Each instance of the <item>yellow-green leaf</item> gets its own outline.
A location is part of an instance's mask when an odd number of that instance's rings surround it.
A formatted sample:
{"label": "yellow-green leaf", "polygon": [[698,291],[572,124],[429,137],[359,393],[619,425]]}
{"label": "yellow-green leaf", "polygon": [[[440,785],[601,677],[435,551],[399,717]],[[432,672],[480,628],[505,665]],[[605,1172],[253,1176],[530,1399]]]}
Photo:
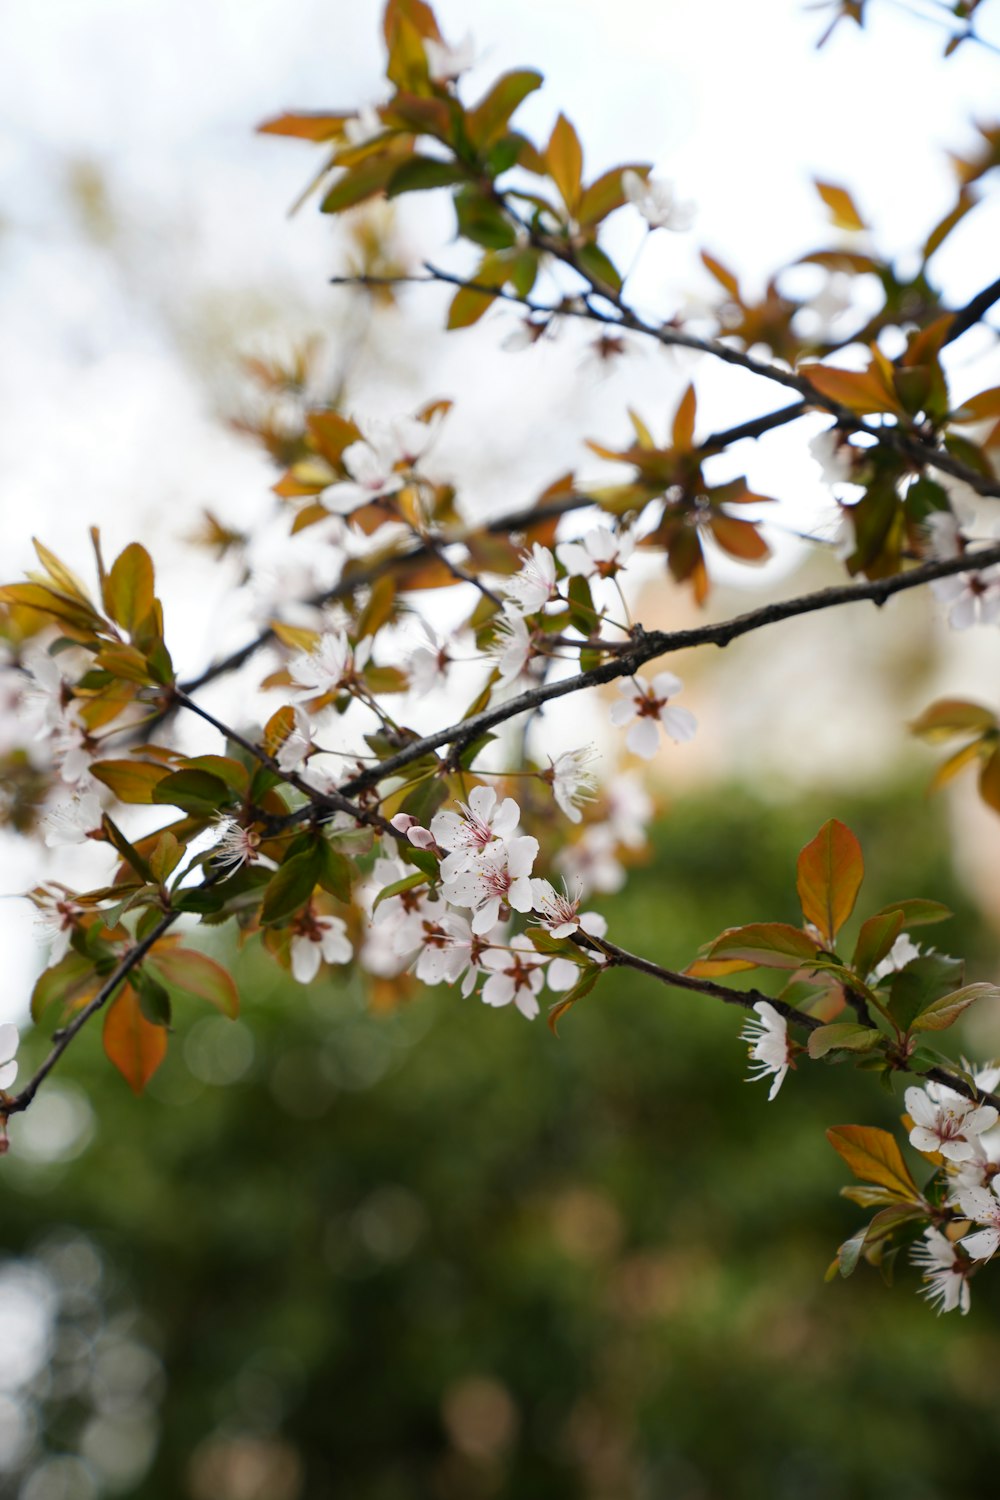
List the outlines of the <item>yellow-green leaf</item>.
{"label": "yellow-green leaf", "polygon": [[131,634],[146,620],[152,610],[154,601],[154,574],[152,561],[146,549],[137,542],[126,547],[112,565],[107,584],[107,606],[114,620]]}
{"label": "yellow-green leaf", "polygon": [[826,1130],[828,1141],[860,1180],[877,1184],[885,1188],[897,1198],[904,1201],[920,1201],[920,1193],[903,1159],[895,1138],[888,1132],[878,1128],[853,1125],[844,1125]]}

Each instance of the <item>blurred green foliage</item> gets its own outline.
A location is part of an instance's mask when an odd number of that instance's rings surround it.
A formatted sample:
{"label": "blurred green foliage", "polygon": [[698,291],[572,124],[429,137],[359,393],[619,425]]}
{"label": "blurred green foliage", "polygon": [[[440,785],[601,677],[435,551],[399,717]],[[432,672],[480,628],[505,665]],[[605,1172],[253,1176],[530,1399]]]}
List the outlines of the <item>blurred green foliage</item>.
{"label": "blurred green foliage", "polygon": [[[837,1196],[848,1174],[823,1137],[827,1124],[895,1124],[901,1105],[860,1073],[806,1063],[768,1106],[765,1085],[746,1086],[740,1013],[631,974],[612,974],[562,1022],[560,1036],[442,989],[387,1017],[367,1014],[357,980],[291,986],[252,945],[236,959],[245,1019],[181,1013],[168,1060],[145,1099],[136,1101],[100,1056],[96,1035],[66,1058],[56,1097],[86,1116],[74,1083],[93,1097],[92,1139],[78,1155],[44,1162],[46,1114],[12,1123],[12,1151],[0,1168],[0,1253],[54,1276],[62,1300],[49,1370],[15,1395],[42,1425],[10,1493],[24,1500],[78,1500],[113,1492],[154,1500],[412,1500],[577,1500],[800,1500],[932,1500],[992,1493],[1000,1454],[997,1277],[976,1278],[971,1317],[934,1317],[904,1262],[890,1291],[867,1266],[850,1281],[823,1285],[825,1267],[862,1212]],[[896,896],[935,896],[957,913],[929,939],[970,957],[970,978],[992,976],[996,946],[950,872],[943,829],[910,789],[878,800],[764,805],[737,791],[684,800],[657,829],[651,867],[605,907],[616,942],[677,967],[724,926],[764,918],[796,921],[794,855],[830,814],[859,833],[870,873],[854,920]],[[105,1352],[115,1341],[157,1353],[131,1384]],[[102,1275],[74,1288],[81,1244],[98,1250]],[[150,1467],[134,1454],[136,1411],[157,1443]],[[82,1447],[91,1469],[53,1466],[43,1455]],[[94,1383],[95,1348],[117,1378]]]}

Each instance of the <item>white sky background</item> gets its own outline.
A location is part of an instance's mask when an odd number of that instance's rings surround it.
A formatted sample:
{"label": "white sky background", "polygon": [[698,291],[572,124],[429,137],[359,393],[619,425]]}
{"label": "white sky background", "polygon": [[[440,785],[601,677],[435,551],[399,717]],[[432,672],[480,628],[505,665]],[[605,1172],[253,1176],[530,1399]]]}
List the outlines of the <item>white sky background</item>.
{"label": "white sky background", "polygon": [[[0,570],[6,582],[33,564],[33,533],[89,576],[88,524],[100,523],[109,557],[137,537],[162,561],[169,642],[183,674],[247,637],[248,614],[228,601],[229,570],[179,545],[204,504],[240,526],[271,516],[273,472],[257,451],[219,421],[236,401],[238,355],[279,347],[281,336],[317,332],[350,343],[344,294],[325,285],[338,263],[333,227],[310,204],[290,223],[285,212],[320,160],[309,146],[253,135],[255,123],[287,108],[352,108],[382,97],[379,22],[376,0],[5,0],[0,25]],[[875,0],[866,34],[844,24],[822,54],[813,45],[826,20],[791,0],[440,0],[437,14],[452,41],[472,29],[482,62],[462,87],[472,99],[506,66],[537,65],[548,81],[517,117],[529,134],[545,135],[560,107],[580,126],[589,177],[624,159],[648,159],[700,205],[692,236],[656,235],[644,250],[630,293],[641,307],[663,315],[712,289],[696,258],[704,244],[754,288],[773,267],[835,240],[810,178],[847,184],[891,251],[919,242],[954,198],[945,150],[973,147],[972,118],[994,119],[998,60],[970,45],[942,64],[943,33]],[[606,379],[581,365],[581,332],[518,356],[499,352],[506,313],[472,334],[442,335],[438,302],[416,291],[351,371],[355,411],[394,412],[440,394],[459,398],[433,457],[437,474],[467,480],[462,500],[474,513],[517,507],[566,468],[601,473],[580,438],[624,439],[626,404],[634,403],[661,436],[685,382],[695,376],[705,431],[785,403],[786,394],[705,362],[644,353]],[[808,526],[829,503],[799,429],[741,454],[753,487],[789,500],[791,524]],[[969,216],[933,267],[955,305],[995,277],[1000,215],[994,205]],[[42,961],[21,901],[0,902],[5,977],[0,1019],[20,1019],[30,979]],[[44,874],[74,881],[72,862],[0,841],[0,892],[15,892]],[[440,258],[451,224],[443,198],[436,219],[423,199],[403,216],[424,251]],[[314,552],[308,532],[293,545],[272,525],[258,551],[272,562]],[[627,266],[643,234],[631,214],[620,214],[608,245]],[[106,218],[80,210],[81,173],[97,174]]]}

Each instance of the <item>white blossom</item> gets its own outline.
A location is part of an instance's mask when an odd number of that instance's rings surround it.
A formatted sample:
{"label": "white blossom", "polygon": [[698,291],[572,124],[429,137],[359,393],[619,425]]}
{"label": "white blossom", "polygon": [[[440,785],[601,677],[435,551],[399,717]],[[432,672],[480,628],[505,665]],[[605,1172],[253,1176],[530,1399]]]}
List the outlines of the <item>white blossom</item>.
{"label": "white blossom", "polygon": [[626,737],[627,748],[644,758],[652,758],[659,747],[658,723],[662,725],[668,737],[677,742],[689,741],[696,733],[697,721],[688,709],[669,707],[669,699],[681,690],[683,683],[673,673],[665,672],[654,677],[651,685],[639,674],[619,681],[619,690],[623,695],[622,701],[613,705],[610,714],[612,725],[633,724]]}
{"label": "white blossom", "polygon": [[933,1304],[938,1303],[938,1313],[951,1311],[958,1307],[963,1314],[969,1313],[970,1295],[968,1283],[969,1266],[949,1239],[937,1229],[929,1228],[925,1231],[923,1242],[918,1242],[911,1251],[911,1260],[922,1272],[927,1285],[922,1293]]}
{"label": "white blossom", "polygon": [[533,641],[524,619],[520,614],[506,612],[497,622],[495,638],[487,654],[496,659],[499,675],[499,681],[502,686],[510,685],[523,675],[534,653]]}
{"label": "white blossom", "polygon": [[516,574],[504,580],[500,590],[506,600],[505,613],[512,614],[533,615],[543,608],[546,603],[558,598],[555,557],[549,549],[535,542],[531,552],[522,554],[522,566]]}
{"label": "white blossom", "polygon": [[995,1254],[1000,1244],[1000,1199],[996,1177],[994,1176],[990,1187],[973,1187],[962,1190],[958,1195],[958,1204],[963,1214],[972,1221],[986,1227],[962,1238],[960,1244],[974,1260],[987,1259]]}
{"label": "white blossom", "polygon": [[43,817],[44,841],[48,847],[59,847],[82,843],[102,826],[102,811],[99,798],[95,792],[85,792],[69,801],[55,806]]}
{"label": "white blossom", "polygon": [[949,625],[956,630],[964,630],[976,624],[993,624],[1000,620],[1000,567],[994,565],[979,571],[960,574],[932,580],[930,587],[933,594],[946,609]]}
{"label": "white blossom", "polygon": [[353,647],[344,631],[324,632],[312,651],[298,655],[289,662],[289,673],[299,690],[296,696],[301,700],[322,696],[348,686],[355,680],[370,658],[372,645],[368,636]]}
{"label": "white blossom", "polygon": [[617,841],[631,849],[641,849],[646,843],[646,827],[653,817],[654,809],[652,800],[639,774],[634,771],[626,771],[611,778],[606,788],[608,806],[607,823]]}
{"label": "white blossom", "polygon": [[294,707],[294,726],[277,751],[275,757],[276,762],[281,772],[297,772],[301,769],[312,746],[310,722],[305,712],[299,706]]}
{"label": "white blossom", "polygon": [[785,1018],[767,1001],[759,1001],[753,1007],[760,1020],[747,1019],[740,1038],[750,1044],[749,1053],[752,1066],[749,1081],[756,1081],[770,1074],[775,1075],[768,1097],[771,1102],[779,1090],[790,1066],[791,1054]]}
{"label": "white blossom", "polygon": [[520,836],[489,850],[477,859],[472,867],[444,882],[443,893],[449,904],[473,910],[472,932],[481,935],[491,930],[497,923],[505,908],[525,913],[532,909],[531,871],[539,850],[538,840],[529,836]]}
{"label": "white blossom", "polygon": [[436,688],[446,683],[448,669],[453,661],[447,643],[442,640],[425,620],[420,622],[428,644],[417,646],[411,653],[406,664],[410,689],[422,698]]}
{"label": "white blossom", "polygon": [[815,435],[809,442],[809,450],[821,468],[823,480],[829,485],[853,482],[859,453],[850,443],[847,435],[841,428],[834,426]]}
{"label": "white blossom", "polygon": [[430,78],[433,82],[444,83],[453,81],[473,67],[476,59],[473,37],[468,32],[464,39],[454,47],[431,37],[424,38],[423,43]]}
{"label": "white blossom", "polygon": [[539,1013],[538,993],[543,987],[546,958],[535,950],[529,939],[522,933],[512,939],[509,948],[491,948],[483,954],[482,965],[490,973],[481,994],[484,1004],[500,1008],[512,1002],[526,1019],[535,1019]]}
{"label": "white blossom", "polygon": [[33,897],[36,903],[36,924],[49,947],[48,966],[52,966],[58,963],[68,952],[74,928],[83,910],[69,898],[65,890],[44,888],[44,894],[36,892]]}
{"label": "white blossom", "polygon": [[406,482],[405,475],[397,471],[399,464],[410,467],[422,456],[434,435],[435,428],[430,424],[408,417],[397,417],[387,421],[371,419],[357,423],[363,436],[343,450],[342,462],[351,479],[336,482],[322,491],[321,500],[339,514],[345,515],[374,500],[396,493]]}
{"label": "white blossom", "polygon": [[245,827],[230,816],[218,815],[217,820],[217,840],[212,851],[213,862],[220,869],[226,869],[230,876],[245,864],[257,862],[261,857],[259,853],[260,837],[254,830]]}
{"label": "white blossom", "polygon": [[907,1089],[904,1096],[907,1111],[914,1123],[909,1136],[910,1144],[920,1151],[940,1154],[950,1161],[960,1162],[972,1159],[978,1154],[978,1136],[998,1123],[998,1111],[990,1105],[977,1106],[973,1102],[956,1095],[946,1099],[933,1099],[925,1089],[914,1086]]}
{"label": "white blossom", "polygon": [[368,104],[359,110],[355,116],[345,121],[344,128],[344,135],[349,145],[356,146],[366,144],[384,133],[385,127],[375,107]]}
{"label": "white blossom", "polygon": [[678,200],[672,182],[650,176],[645,178],[629,168],[622,173],[621,182],[625,198],[644,218],[651,229],[663,228],[676,232],[683,232],[690,229],[694,221],[696,206],[692,200]]}
{"label": "white blossom", "polygon": [[556,803],[570,821],[578,824],[583,820],[579,804],[595,800],[596,791],[596,778],[587,768],[598,756],[593,746],[587,746],[575,750],[563,752],[550,763],[550,772],[542,773],[544,779],[550,782]]}
{"label": "white blossom", "polygon": [[568,574],[587,578],[613,578],[626,566],[635,549],[635,540],[631,531],[624,529],[616,534],[607,527],[599,526],[586,533],[579,541],[561,543],[556,546],[556,555]]}
{"label": "white blossom", "polygon": [[43,739],[63,725],[68,711],[74,710],[70,684],[61,671],[57,660],[47,651],[36,649],[25,653],[23,664],[30,677],[24,691],[25,704],[30,715],[38,721],[34,738]]}
{"label": "white blossom", "polygon": [[888,953],[867,977],[867,983],[873,984],[893,973],[899,971],[914,959],[920,956],[921,950],[910,938],[907,933],[902,932],[896,939]]}
{"label": "white blossom", "polygon": [[549,881],[535,877],[532,881],[533,909],[542,924],[555,939],[568,938],[578,931],[600,938],[606,934],[607,923],[604,917],[594,912],[579,913],[579,909],[582,893],[578,887],[575,896],[570,896],[568,884],[562,893],[556,891]]}
{"label": "white blossom", "polygon": [[957,490],[949,495],[950,509],[930,511],[923,524],[927,535],[929,556],[936,560],[948,560],[958,557],[964,551],[968,533],[976,522],[976,505],[964,494]]}
{"label": "white blossom", "polygon": [[476,786],[470,791],[468,803],[459,803],[459,812],[441,810],[431,820],[430,831],[438,845],[449,852],[441,865],[442,878],[447,881],[463,871],[473,868],[479,856],[504,844],[514,833],[520,818],[520,808],[514,799],[506,798],[498,804],[496,792],[491,786]]}
{"label": "white blossom", "polygon": [[347,935],[346,923],[337,916],[321,916],[308,912],[297,920],[295,933],[290,944],[292,974],[299,983],[308,984],[316,977],[322,960],[330,964],[348,963],[354,953]]}
{"label": "white blossom", "polygon": [[584,897],[592,892],[613,893],[619,891],[625,883],[625,871],[617,856],[618,841],[611,827],[606,824],[593,824],[585,828],[582,835],[575,843],[568,845],[555,856],[555,864],[566,879],[579,886]]}
{"label": "white blossom", "polygon": [[425,930],[422,948],[414,968],[415,976],[426,984],[448,983],[453,984],[462,978],[461,992],[464,997],[472,993],[483,969],[483,958],[492,945],[492,933],[480,935],[474,932],[468,920],[456,912],[448,912],[441,920]]}
{"label": "white blossom", "polygon": [[19,1033],[17,1027],[9,1023],[0,1024],[0,1090],[8,1090],[16,1079],[18,1068],[15,1058],[19,1043]]}

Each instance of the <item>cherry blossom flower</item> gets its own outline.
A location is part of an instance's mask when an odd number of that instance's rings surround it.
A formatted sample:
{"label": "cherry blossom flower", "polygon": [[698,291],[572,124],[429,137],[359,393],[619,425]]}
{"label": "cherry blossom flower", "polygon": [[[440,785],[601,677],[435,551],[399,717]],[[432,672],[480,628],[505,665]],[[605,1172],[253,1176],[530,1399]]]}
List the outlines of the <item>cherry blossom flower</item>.
{"label": "cherry blossom flower", "polygon": [[349,480],[336,482],[322,491],[322,501],[338,514],[345,515],[372,501],[396,493],[406,482],[405,475],[398,472],[397,466],[402,463],[410,467],[422,456],[434,435],[434,426],[408,417],[397,417],[387,421],[369,420],[358,423],[363,437],[344,449],[342,461],[350,476]]}
{"label": "cherry blossom flower", "polygon": [[475,52],[474,41],[471,33],[467,33],[463,40],[454,47],[434,38],[424,37],[423,44],[430,79],[437,83],[452,82],[475,65]]}
{"label": "cherry blossom flower", "polygon": [[344,122],[344,136],[350,145],[357,146],[365,144],[381,135],[385,128],[376,108],[369,104],[360,109],[354,117]]}
{"label": "cherry blossom flower", "polygon": [[592,824],[585,829],[579,840],[560,851],[555,858],[556,866],[564,877],[580,888],[584,897],[592,892],[613,893],[619,891],[625,883],[625,871],[617,856],[618,841],[611,827],[606,824]]}
{"label": "cherry blossom flower", "polygon": [[862,455],[850,442],[848,435],[840,428],[835,426],[817,434],[810,440],[809,450],[821,468],[823,480],[829,485],[854,482],[858,463]]}
{"label": "cherry blossom flower", "polygon": [[679,200],[676,196],[674,186],[670,181],[649,176],[644,178],[638,173],[630,169],[622,172],[621,183],[625,199],[642,215],[651,230],[662,228],[675,232],[684,232],[690,229],[694,221],[696,206],[692,200]]}
{"label": "cherry blossom flower", "polygon": [[974,504],[961,492],[950,494],[950,509],[931,511],[923,522],[928,542],[928,555],[935,560],[949,560],[960,556],[965,549],[967,534],[975,524],[976,509]]}
{"label": "cherry blossom flower", "polygon": [[69,898],[69,893],[64,889],[43,888],[31,894],[36,906],[36,924],[49,947],[48,963],[50,967],[61,961],[68,951],[75,926],[83,909]]}
{"label": "cherry blossom flower", "polygon": [[533,1020],[539,1013],[538,993],[544,985],[546,958],[535,950],[529,939],[522,933],[512,939],[509,949],[491,948],[483,954],[482,965],[490,973],[481,993],[483,1003],[495,1007],[501,1007],[513,1002],[522,1015]]}
{"label": "cherry blossom flower", "polygon": [[624,529],[617,534],[604,526],[598,526],[584,535],[579,542],[559,543],[556,548],[556,555],[568,574],[589,579],[598,578],[605,579],[614,577],[625,568],[635,549],[635,540],[631,531]]}
{"label": "cherry blossom flower", "polygon": [[652,800],[640,776],[634,771],[626,771],[615,776],[607,783],[606,792],[608,805],[607,824],[617,841],[631,849],[640,849],[647,843],[646,827],[653,817],[654,808]]}
{"label": "cherry blossom flower", "polygon": [[759,1001],[753,1007],[760,1020],[747,1019],[740,1037],[750,1045],[749,1057],[753,1065],[749,1081],[757,1081],[771,1073],[775,1075],[768,1097],[770,1103],[775,1098],[791,1064],[791,1051],[785,1018],[767,1001]]}
{"label": "cherry blossom flower", "polygon": [[0,1026],[0,1090],[8,1090],[15,1081],[18,1070],[18,1065],[15,1059],[19,1043],[19,1035],[18,1028],[12,1024],[5,1023]]}
{"label": "cherry blossom flower", "polygon": [[448,983],[453,984],[462,978],[461,992],[464,998],[472,993],[483,969],[483,958],[492,946],[492,934],[476,935],[467,919],[455,912],[448,912],[440,921],[425,929],[423,946],[414,968],[415,976],[426,984]]}
{"label": "cherry blossom flower", "polygon": [[639,673],[618,683],[624,700],[613,705],[610,714],[612,724],[620,727],[635,720],[626,737],[627,748],[644,758],[652,758],[659,747],[657,723],[661,723],[668,737],[677,742],[689,741],[696,733],[697,721],[688,709],[668,707],[668,700],[682,689],[683,683],[673,673],[665,672],[654,677],[651,686]]}
{"label": "cherry blossom flower", "polygon": [[500,686],[510,685],[524,674],[534,653],[534,644],[524,619],[520,614],[506,612],[497,622],[495,638],[487,653],[497,660]]}
{"label": "cherry blossom flower", "polygon": [[95,792],[85,792],[69,801],[53,807],[42,820],[45,844],[49,847],[59,847],[82,843],[98,831],[102,824],[102,811],[99,798]]}
{"label": "cherry blossom flower", "polygon": [[556,579],[556,564],[552,551],[535,542],[531,552],[522,554],[522,566],[518,573],[504,580],[501,591],[507,601],[504,611],[509,614],[533,615],[543,608],[545,604],[559,597]]}
{"label": "cherry blossom flower", "polygon": [[294,932],[290,945],[292,974],[299,983],[308,984],[317,976],[321,960],[331,964],[349,963],[354,953],[347,935],[346,923],[337,916],[320,916],[308,910],[295,919]]}
{"label": "cherry blossom flower", "polygon": [[532,909],[531,871],[539,849],[538,840],[529,836],[520,836],[498,846],[476,859],[472,867],[444,882],[443,893],[449,904],[473,910],[472,931],[481,935],[491,930],[497,923],[505,907],[524,913]]}
{"label": "cherry blossom flower", "polygon": [[49,652],[39,649],[25,653],[23,664],[31,679],[25,686],[24,693],[25,704],[32,717],[37,719],[38,726],[33,738],[42,739],[63,726],[68,712],[74,708],[70,682],[64,676],[57,661]]}
{"label": "cherry blossom flower", "polygon": [[392,827],[405,836],[414,847],[433,850],[438,847],[435,838],[429,829],[423,827],[416,818],[404,813],[397,813],[390,821]]}
{"label": "cherry blossom flower", "polygon": [[441,810],[431,820],[430,831],[438,845],[449,852],[441,865],[442,878],[447,881],[462,872],[473,868],[479,856],[501,845],[512,836],[520,821],[520,808],[514,799],[506,798],[498,804],[495,789],[487,786],[475,786],[470,793],[467,804],[459,803],[460,812]]}
{"label": "cherry blossom flower", "polygon": [[260,835],[252,829],[245,827],[230,816],[218,815],[217,820],[217,840],[212,851],[212,858],[217,868],[227,870],[230,876],[244,865],[257,862],[262,858],[259,853]]}
{"label": "cherry blossom flower", "polygon": [[367,637],[353,647],[344,631],[324,632],[313,651],[294,657],[289,664],[289,674],[300,690],[296,695],[301,701],[336,692],[354,682],[370,658],[372,646],[371,638]]}
{"label": "cherry blossom flower", "polygon": [[959,1243],[974,1260],[989,1259],[1000,1247],[1000,1188],[994,1175],[991,1187],[973,1187],[962,1190],[957,1196],[958,1205],[965,1216],[974,1222],[986,1227],[963,1237]]}
{"label": "cherry blossom flower", "polygon": [[277,751],[275,759],[280,770],[284,772],[296,772],[301,769],[312,746],[310,722],[305,712],[299,706],[294,706],[294,726]]}
{"label": "cherry blossom flower", "polygon": [[454,661],[447,646],[426,621],[421,620],[420,624],[427,639],[427,644],[416,647],[410,655],[406,664],[411,690],[423,697],[446,682],[448,669]]}
{"label": "cherry blossom flower", "polygon": [[52,733],[52,744],[54,757],[59,767],[61,781],[71,785],[90,788],[94,785],[89,771],[93,760],[91,744],[82,726],[72,718],[68,714]]}
{"label": "cherry blossom flower", "polygon": [[964,630],[976,624],[992,624],[1000,620],[1000,567],[992,566],[982,570],[932,580],[930,587],[933,594],[946,609],[949,626],[956,630]]}
{"label": "cherry blossom flower", "polygon": [[867,977],[868,984],[873,984],[893,973],[897,972],[922,953],[919,946],[912,941],[907,933],[903,932],[897,938],[886,956]]}
{"label": "cherry blossom flower", "polygon": [[[375,907],[372,918],[373,927],[388,934],[389,944],[398,957],[411,958],[420,948],[425,939],[426,925],[440,922],[446,916],[446,906],[427,885],[419,885],[400,892],[383,900]],[[381,890],[417,872],[394,858],[380,858],[375,862],[374,879]]]}
{"label": "cherry blossom flower", "polygon": [[938,1314],[959,1308],[963,1314],[967,1314],[970,1306],[970,1295],[968,1277],[971,1268],[952,1242],[938,1230],[932,1227],[925,1230],[923,1242],[918,1242],[911,1251],[911,1262],[922,1271],[924,1279],[928,1284],[922,1292],[932,1305],[938,1303]]}
{"label": "cherry blossom flower", "polygon": [[914,1086],[907,1089],[904,1096],[907,1111],[914,1123],[909,1136],[910,1144],[920,1151],[941,1153],[948,1161],[960,1162],[972,1159],[978,1154],[978,1136],[998,1123],[998,1111],[991,1105],[976,1106],[970,1101],[959,1096],[947,1099],[933,1099],[925,1089]]}
{"label": "cherry blossom flower", "polygon": [[543,780],[550,782],[556,803],[571,822],[579,824],[583,819],[579,804],[595,800],[596,793],[596,778],[586,767],[599,757],[592,745],[561,753],[554,761],[550,761],[550,770],[541,774]]}
{"label": "cherry blossom flower", "polygon": [[593,937],[603,937],[607,930],[607,923],[604,917],[594,912],[579,913],[579,907],[583,893],[578,889],[576,895],[571,897],[566,884],[562,893],[556,891],[549,881],[542,878],[532,878],[533,908],[541,923],[555,939],[568,938],[579,930]]}

